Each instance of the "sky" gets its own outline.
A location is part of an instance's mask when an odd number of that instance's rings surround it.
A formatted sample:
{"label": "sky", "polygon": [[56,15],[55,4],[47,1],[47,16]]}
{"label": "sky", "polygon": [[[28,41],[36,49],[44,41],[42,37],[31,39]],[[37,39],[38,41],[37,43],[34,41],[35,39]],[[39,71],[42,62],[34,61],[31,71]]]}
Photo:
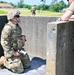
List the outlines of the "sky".
{"label": "sky", "polygon": [[[41,0],[24,0],[24,4],[35,5],[37,5],[42,4]],[[4,1],[10,3],[10,2],[14,4],[16,4],[21,0],[0,0],[0,1]],[[49,5],[50,5],[52,0],[46,0],[46,4]],[[67,0],[62,0],[67,4],[68,3]],[[57,0],[59,1],[61,0]]]}

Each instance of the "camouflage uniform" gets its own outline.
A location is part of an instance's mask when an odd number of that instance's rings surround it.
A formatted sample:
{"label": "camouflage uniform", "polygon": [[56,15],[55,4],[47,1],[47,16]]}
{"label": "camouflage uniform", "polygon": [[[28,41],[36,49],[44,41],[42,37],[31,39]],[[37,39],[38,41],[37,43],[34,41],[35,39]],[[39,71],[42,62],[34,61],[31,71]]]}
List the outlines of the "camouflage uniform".
{"label": "camouflage uniform", "polygon": [[26,68],[30,66],[30,61],[29,57],[27,53],[25,54],[26,55],[22,54],[18,57],[19,56],[15,57],[17,56],[13,56],[14,52],[18,51],[18,49],[21,50],[25,51],[23,47],[22,42],[21,35],[22,37],[21,33],[22,35],[22,31],[19,25],[17,24],[18,25],[13,24],[10,20],[4,27],[2,31],[1,38],[1,44],[4,50],[4,56],[7,58],[4,62],[4,66],[9,69],[16,73],[20,73],[24,71],[24,68]]}
{"label": "camouflage uniform", "polygon": [[31,10],[32,14],[32,15],[36,15],[36,7],[34,5]]}

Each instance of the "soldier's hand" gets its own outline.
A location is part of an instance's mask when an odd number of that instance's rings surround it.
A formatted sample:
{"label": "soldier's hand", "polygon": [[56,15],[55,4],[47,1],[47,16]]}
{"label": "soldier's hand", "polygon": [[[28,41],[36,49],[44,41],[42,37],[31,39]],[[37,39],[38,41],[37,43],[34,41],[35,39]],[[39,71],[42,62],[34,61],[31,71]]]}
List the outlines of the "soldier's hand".
{"label": "soldier's hand", "polygon": [[22,43],[24,47],[26,40],[26,36],[24,35],[20,38],[22,38]]}
{"label": "soldier's hand", "polygon": [[17,51],[16,53],[15,51],[14,56],[20,56],[20,55]]}

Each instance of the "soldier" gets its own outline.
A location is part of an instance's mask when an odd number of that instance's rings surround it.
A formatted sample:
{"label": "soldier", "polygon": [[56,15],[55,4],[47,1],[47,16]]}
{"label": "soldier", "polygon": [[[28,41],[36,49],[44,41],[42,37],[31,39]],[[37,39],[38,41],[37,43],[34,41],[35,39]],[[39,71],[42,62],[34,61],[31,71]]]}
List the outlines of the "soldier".
{"label": "soldier", "polygon": [[16,73],[22,73],[24,70],[24,68],[28,68],[30,65],[30,60],[28,55],[25,51],[23,47],[25,43],[26,39],[25,35],[22,35],[22,30],[18,23],[20,22],[20,12],[18,9],[14,9],[10,11],[9,12],[7,15],[8,21],[7,25],[6,23],[2,31],[1,36],[1,44],[4,50],[4,57],[6,58],[3,62],[4,66],[12,71]]}
{"label": "soldier", "polygon": [[32,15],[36,15],[36,9],[35,4],[31,9]]}

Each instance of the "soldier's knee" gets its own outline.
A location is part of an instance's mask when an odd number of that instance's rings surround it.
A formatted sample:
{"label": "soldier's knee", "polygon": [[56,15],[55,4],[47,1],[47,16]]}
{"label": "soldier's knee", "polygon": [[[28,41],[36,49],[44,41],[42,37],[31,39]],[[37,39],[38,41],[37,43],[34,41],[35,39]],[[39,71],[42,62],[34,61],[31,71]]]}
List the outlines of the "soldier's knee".
{"label": "soldier's knee", "polygon": [[22,73],[24,70],[24,68],[21,62],[22,61],[18,61],[18,62],[12,64],[11,68],[10,69],[15,73]]}
{"label": "soldier's knee", "polygon": [[29,66],[30,68],[30,62],[26,65],[28,69]]}
{"label": "soldier's knee", "polygon": [[13,71],[11,72],[18,73],[19,74],[24,72],[24,68],[14,68],[10,70]]}
{"label": "soldier's knee", "polygon": [[14,64],[13,67],[14,68],[11,68],[12,71],[16,73],[21,73],[25,70],[24,69],[22,64],[17,64],[19,65]]}
{"label": "soldier's knee", "polygon": [[26,64],[25,62],[24,68],[29,68],[30,66],[30,62],[29,60]]}

